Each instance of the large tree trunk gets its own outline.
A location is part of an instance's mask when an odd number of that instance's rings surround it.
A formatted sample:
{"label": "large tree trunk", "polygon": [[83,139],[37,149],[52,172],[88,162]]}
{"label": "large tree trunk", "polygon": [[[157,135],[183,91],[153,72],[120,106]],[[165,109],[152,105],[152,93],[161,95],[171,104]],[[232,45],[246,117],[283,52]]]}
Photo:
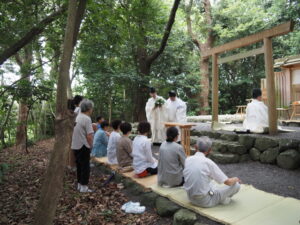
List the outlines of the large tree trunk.
{"label": "large tree trunk", "polygon": [[73,124],[73,119],[70,115],[67,108],[67,91],[70,80],[69,75],[70,66],[74,47],[74,39],[75,41],[79,30],[75,28],[78,23],[75,19],[80,19],[79,26],[83,17],[77,17],[78,13],[83,14],[86,4],[86,0],[80,0],[79,7],[76,0],[69,0],[68,15],[67,25],[65,33],[62,58],[60,65],[57,86],[56,112],[55,135],[55,144],[51,155],[50,160],[45,176],[41,191],[41,195],[36,209],[35,216],[34,225],[49,225],[53,224],[56,209],[59,198],[62,192],[63,184],[63,179],[65,171],[65,163],[68,151],[70,147]]}
{"label": "large tree trunk", "polygon": [[209,93],[210,89],[209,72],[209,60],[207,59],[203,59],[201,56],[200,61],[200,71],[201,77],[200,81],[201,91],[199,100],[200,110],[200,115],[207,115],[209,111]]}
{"label": "large tree trunk", "polygon": [[[151,66],[156,59],[162,54],[167,44],[168,39],[170,35],[172,27],[174,23],[176,15],[180,2],[180,0],[174,0],[172,8],[170,12],[169,18],[164,31],[164,34],[161,40],[159,48],[152,53],[151,55],[147,55],[146,46],[138,47],[137,50],[136,57],[137,61],[138,71],[143,79],[143,83],[138,84],[135,104],[134,115],[134,121],[141,121],[146,120],[145,106],[146,104],[148,93],[148,86],[147,88],[148,83],[145,82],[147,77],[149,77],[151,69]],[[142,25],[139,29],[143,29]],[[145,41],[144,45],[148,44]],[[143,39],[146,40],[145,36]],[[142,33],[144,34],[144,30]]]}
{"label": "large tree trunk", "polygon": [[[208,29],[207,34],[205,34],[206,38],[205,42],[201,43],[193,32],[192,26],[191,15],[191,9],[193,4],[193,0],[190,0],[189,3],[186,8],[186,16],[187,28],[189,35],[190,35],[193,42],[197,47],[199,51],[200,55],[200,59],[199,65],[200,69],[200,84],[201,90],[200,94],[198,98],[200,109],[199,114],[202,115],[207,115],[209,111],[209,92],[210,88],[209,73],[209,60],[207,59],[203,59],[201,56],[207,49],[211,48],[213,44],[213,40],[212,29],[210,28]],[[204,8],[205,25],[211,26],[212,24],[211,7],[210,0],[203,0]]]}
{"label": "large tree trunk", "polygon": [[[26,96],[24,96],[19,102],[18,123],[16,131],[16,149],[19,150],[28,150],[26,149],[27,141],[27,121],[29,110],[28,106],[26,100],[27,102]],[[33,54],[31,46],[27,46],[24,50],[24,60],[18,53],[16,56],[16,60],[18,64],[20,67],[21,74],[21,78],[30,82],[30,68],[32,61]]]}

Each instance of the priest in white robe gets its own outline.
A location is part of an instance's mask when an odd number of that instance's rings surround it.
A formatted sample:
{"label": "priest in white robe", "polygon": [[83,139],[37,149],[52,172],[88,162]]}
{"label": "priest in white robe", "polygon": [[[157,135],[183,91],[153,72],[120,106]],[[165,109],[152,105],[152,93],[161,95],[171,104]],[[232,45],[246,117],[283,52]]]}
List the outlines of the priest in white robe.
{"label": "priest in white robe", "polygon": [[268,109],[266,105],[262,102],[262,93],[260,89],[256,88],[253,91],[252,98],[253,96],[252,102],[247,105],[246,112],[246,117],[243,123],[243,125],[244,129],[249,130],[254,133],[264,133],[268,127],[269,126],[268,121]]}
{"label": "priest in white robe", "polygon": [[[187,108],[186,103],[179,98],[178,99],[177,95],[175,91],[170,91],[169,94],[169,99],[167,100],[168,116],[168,122],[181,123],[185,123],[187,122],[186,111]],[[179,132],[179,136],[178,140],[180,141],[180,128],[178,128]]]}
{"label": "priest in white robe", "polygon": [[152,137],[152,142],[155,143],[161,143],[165,141],[166,137],[166,129],[164,123],[167,122],[167,113],[168,113],[166,105],[166,100],[162,97],[157,95],[155,88],[150,88],[150,94],[151,98],[147,101],[145,111],[146,109],[146,116],[148,121],[151,125]]}

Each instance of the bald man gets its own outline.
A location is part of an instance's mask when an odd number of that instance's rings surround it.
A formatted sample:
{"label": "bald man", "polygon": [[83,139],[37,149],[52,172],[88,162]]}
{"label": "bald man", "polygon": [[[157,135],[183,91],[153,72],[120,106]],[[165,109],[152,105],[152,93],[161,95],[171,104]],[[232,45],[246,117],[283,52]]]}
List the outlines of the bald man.
{"label": "bald man", "polygon": [[[208,137],[204,136],[199,138],[195,147],[197,151],[195,155],[188,157],[185,162],[185,168],[183,172],[185,182],[184,187],[187,192],[189,200],[195,205],[206,208],[213,207],[219,204],[229,204],[232,196],[238,192],[240,188],[240,179],[236,177],[228,178],[222,171],[213,161],[206,157],[211,151],[212,141]],[[220,184],[224,184],[227,186],[219,187],[214,187],[211,183],[212,179],[213,180]]]}

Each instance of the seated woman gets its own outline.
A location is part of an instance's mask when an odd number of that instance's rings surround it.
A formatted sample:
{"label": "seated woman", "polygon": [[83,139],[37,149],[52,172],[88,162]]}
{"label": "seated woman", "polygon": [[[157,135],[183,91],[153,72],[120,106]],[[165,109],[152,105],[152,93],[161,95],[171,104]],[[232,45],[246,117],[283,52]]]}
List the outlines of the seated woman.
{"label": "seated woman", "polygon": [[111,164],[118,164],[116,153],[117,145],[118,142],[121,137],[120,133],[120,126],[122,122],[121,120],[114,120],[111,125],[112,125],[113,131],[111,132],[109,140],[107,149],[108,163]]}
{"label": "seated woman", "polygon": [[95,134],[94,136],[93,147],[91,155],[93,157],[103,157],[107,155],[107,147],[109,138],[107,132],[109,125],[107,121],[103,121],[101,124],[101,129],[98,129]]}
{"label": "seated woman", "polygon": [[168,128],[166,133],[167,139],[160,147],[159,153],[158,170],[158,185],[168,187],[182,186],[183,182],[183,175],[184,165],[186,157],[182,146],[176,143],[177,142],[179,133],[177,127]]}
{"label": "seated woman", "polygon": [[130,132],[131,134],[132,127],[130,123],[125,122],[120,125],[120,130],[122,131],[123,135],[119,140],[117,146],[117,157],[118,163],[121,168],[130,167],[132,171],[132,161],[133,159],[131,154],[132,152],[132,142],[130,138],[129,139]]}
{"label": "seated woman", "polygon": [[140,135],[136,136],[133,142],[133,150],[132,154],[133,158],[133,166],[135,174],[140,178],[149,175],[157,174],[157,160],[152,156],[151,143],[147,136],[150,131],[151,127],[150,123],[146,122],[140,122],[138,126],[138,130],[139,134]]}

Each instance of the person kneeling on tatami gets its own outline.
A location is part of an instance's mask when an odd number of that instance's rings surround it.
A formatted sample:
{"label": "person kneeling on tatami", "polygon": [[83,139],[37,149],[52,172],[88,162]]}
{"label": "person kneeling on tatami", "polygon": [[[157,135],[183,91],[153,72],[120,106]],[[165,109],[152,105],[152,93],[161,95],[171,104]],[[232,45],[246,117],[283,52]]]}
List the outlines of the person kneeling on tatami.
{"label": "person kneeling on tatami", "polygon": [[[213,207],[219,204],[229,204],[232,196],[237,193],[240,189],[240,179],[236,177],[228,178],[222,171],[213,161],[206,157],[211,151],[212,141],[208,137],[204,136],[199,138],[195,147],[197,151],[195,155],[188,157],[185,162],[185,168],[183,172],[185,182],[184,187],[187,192],[188,197],[192,204],[202,207],[208,208]],[[219,187],[214,187],[211,183],[212,179],[213,180],[220,184],[224,184],[227,186]]]}

